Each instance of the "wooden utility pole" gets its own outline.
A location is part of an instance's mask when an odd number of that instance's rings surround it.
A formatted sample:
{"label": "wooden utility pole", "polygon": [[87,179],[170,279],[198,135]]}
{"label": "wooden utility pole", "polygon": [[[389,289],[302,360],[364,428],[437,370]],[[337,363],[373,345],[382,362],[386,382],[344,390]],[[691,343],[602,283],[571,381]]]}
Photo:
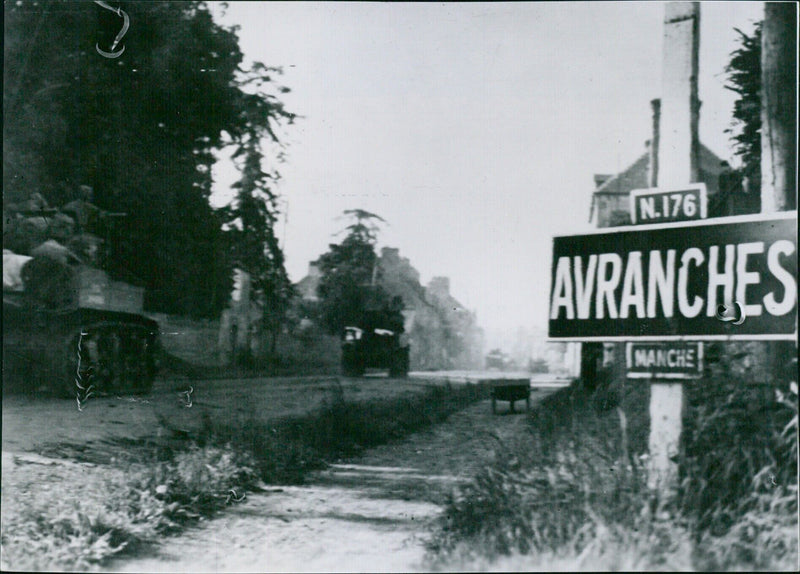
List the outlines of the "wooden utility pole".
{"label": "wooden utility pole", "polygon": [[[798,4],[791,2],[766,2],[762,31],[761,67],[762,71],[761,134],[761,211],[765,213],[797,209],[796,169],[797,159],[796,139],[797,135],[797,24]],[[797,378],[796,363],[793,374],[787,373],[791,358],[796,356],[796,342],[782,341],[769,344],[767,352],[770,375],[773,381],[779,381],[788,376]]]}
{"label": "wooden utility pole", "polygon": [[[698,88],[699,32],[700,10],[699,3],[672,2],[665,5],[663,54],[662,59],[662,87],[660,133],[657,152],[658,158],[657,185],[661,188],[677,188],[698,181],[698,125],[699,111]],[[683,386],[681,382],[653,382],[651,386],[649,451],[650,459],[649,486],[660,491],[667,499],[677,486],[677,458],[679,451],[684,403]]]}
{"label": "wooden utility pole", "polygon": [[761,66],[762,70],[761,145],[762,149],[761,168],[761,198],[762,212],[767,213],[797,209],[796,194],[796,147],[797,71],[797,4],[792,2],[766,2],[762,34]]}

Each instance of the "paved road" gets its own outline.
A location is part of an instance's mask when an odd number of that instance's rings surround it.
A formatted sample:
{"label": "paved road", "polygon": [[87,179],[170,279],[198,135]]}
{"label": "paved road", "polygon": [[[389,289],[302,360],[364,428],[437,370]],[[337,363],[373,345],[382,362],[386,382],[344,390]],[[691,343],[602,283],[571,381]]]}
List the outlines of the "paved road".
{"label": "paved road", "polygon": [[554,389],[560,388],[570,385],[571,378],[549,374],[531,374],[526,372],[516,371],[503,372],[499,371],[471,371],[456,370],[452,371],[413,371],[408,374],[410,379],[424,379],[442,381],[447,381],[451,383],[476,383],[482,381],[511,380],[530,380],[531,388]]}

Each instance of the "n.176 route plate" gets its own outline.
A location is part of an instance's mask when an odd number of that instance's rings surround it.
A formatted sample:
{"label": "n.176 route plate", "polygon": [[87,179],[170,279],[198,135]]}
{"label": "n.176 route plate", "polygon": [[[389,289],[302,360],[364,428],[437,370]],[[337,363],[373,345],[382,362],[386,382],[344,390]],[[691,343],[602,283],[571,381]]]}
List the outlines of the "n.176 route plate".
{"label": "n.176 route plate", "polygon": [[671,190],[663,190],[656,188],[632,190],[630,194],[630,204],[632,223],[637,224],[671,222],[687,221],[707,218],[707,191],[704,183],[696,183],[681,189]]}

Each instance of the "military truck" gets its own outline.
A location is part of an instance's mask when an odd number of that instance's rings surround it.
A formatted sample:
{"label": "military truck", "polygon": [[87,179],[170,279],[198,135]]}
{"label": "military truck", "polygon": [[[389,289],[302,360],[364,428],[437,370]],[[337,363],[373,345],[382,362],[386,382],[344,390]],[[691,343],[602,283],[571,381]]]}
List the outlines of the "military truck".
{"label": "military truck", "polygon": [[390,377],[407,377],[409,369],[409,345],[401,343],[401,334],[387,329],[376,328],[367,330],[354,326],[348,326],[344,328],[342,347],[342,371],[345,376],[363,376],[367,369],[388,369]]}
{"label": "military truck", "polygon": [[3,383],[40,390],[43,385],[64,398],[109,393],[147,393],[151,388],[156,374],[159,339],[158,323],[143,315],[144,289],[111,279],[107,273],[93,265],[93,251],[99,242],[98,238],[75,229],[73,220],[58,209],[42,208],[35,212],[4,210],[3,291]]}

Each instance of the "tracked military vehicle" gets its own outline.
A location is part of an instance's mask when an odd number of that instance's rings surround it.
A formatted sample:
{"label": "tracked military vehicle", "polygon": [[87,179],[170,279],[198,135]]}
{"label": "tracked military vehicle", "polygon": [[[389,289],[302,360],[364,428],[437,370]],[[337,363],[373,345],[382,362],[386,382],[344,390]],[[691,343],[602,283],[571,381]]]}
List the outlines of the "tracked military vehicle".
{"label": "tracked military vehicle", "polygon": [[92,250],[97,247],[98,239],[74,227],[74,220],[59,210],[40,208],[36,212],[4,210],[3,293],[3,384],[38,390],[45,386],[59,396],[70,397],[116,393],[147,393],[152,386],[157,368],[158,324],[142,314],[144,290],[110,278],[107,273],[92,265]]}
{"label": "tracked military vehicle", "polygon": [[375,369],[388,369],[390,377],[407,377],[409,369],[409,346],[402,344],[400,334],[390,330],[377,328],[368,330],[353,326],[349,326],[344,329],[342,348],[342,371],[345,376],[363,376],[368,368]]}

